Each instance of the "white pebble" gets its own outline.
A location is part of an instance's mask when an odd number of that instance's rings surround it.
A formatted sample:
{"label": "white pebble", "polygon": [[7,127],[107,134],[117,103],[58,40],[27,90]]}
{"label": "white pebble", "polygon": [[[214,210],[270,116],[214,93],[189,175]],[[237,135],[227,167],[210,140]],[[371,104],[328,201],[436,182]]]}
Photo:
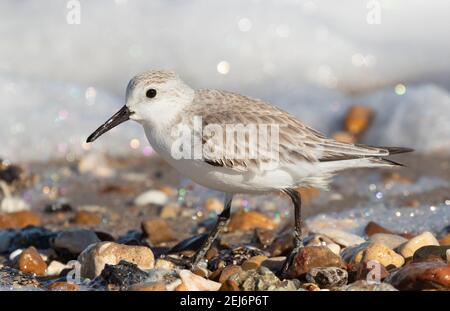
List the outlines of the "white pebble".
{"label": "white pebble", "polygon": [[162,205],[166,204],[168,200],[168,196],[163,192],[158,190],[150,190],[141,194],[135,198],[134,203],[135,205],[140,206],[148,205],[149,204]]}
{"label": "white pebble", "polygon": [[0,212],[4,212],[9,213],[13,212],[26,211],[30,210],[30,208],[29,204],[22,199],[18,197],[13,196],[11,197],[4,197],[0,205]]}

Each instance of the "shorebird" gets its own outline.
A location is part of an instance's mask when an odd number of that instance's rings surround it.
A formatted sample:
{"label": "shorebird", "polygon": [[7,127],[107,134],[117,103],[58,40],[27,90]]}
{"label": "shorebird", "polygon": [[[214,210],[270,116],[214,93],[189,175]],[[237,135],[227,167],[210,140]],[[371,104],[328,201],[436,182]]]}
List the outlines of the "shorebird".
{"label": "shorebird", "polygon": [[[126,104],[115,114],[88,137],[87,142],[92,142],[109,130],[130,119],[142,124],[149,142],[155,151],[177,170],[199,184],[225,193],[224,209],[218,216],[217,223],[194,256],[188,260],[189,268],[197,265],[229,220],[233,195],[238,193],[257,194],[281,191],[289,196],[294,208],[294,231],[295,247],[284,263],[281,274],[286,272],[299,249],[303,246],[302,233],[301,196],[295,189],[299,187],[313,187],[327,189],[331,178],[336,173],[346,169],[366,167],[394,167],[402,165],[386,158],[387,156],[412,151],[412,149],[399,147],[379,147],[341,142],[328,138],[304,124],[294,116],[264,101],[225,91],[208,89],[194,90],[181,80],[175,72],[162,70],[141,73],[131,79],[126,90]],[[244,134],[226,130],[229,125],[241,126]],[[184,140],[180,140],[180,124],[189,134]],[[254,137],[255,128],[258,135]]]}

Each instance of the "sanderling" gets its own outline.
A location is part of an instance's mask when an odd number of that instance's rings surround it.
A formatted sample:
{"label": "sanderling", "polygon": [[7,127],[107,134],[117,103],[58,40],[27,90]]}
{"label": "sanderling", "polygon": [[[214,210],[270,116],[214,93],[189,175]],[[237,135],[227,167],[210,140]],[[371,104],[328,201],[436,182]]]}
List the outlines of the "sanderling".
{"label": "sanderling", "polygon": [[226,225],[229,219],[233,194],[240,193],[254,194],[281,191],[289,196],[294,206],[294,227],[295,247],[281,271],[286,272],[296,252],[303,246],[302,237],[301,196],[295,189],[299,187],[327,188],[331,178],[337,172],[348,168],[371,167],[392,167],[402,165],[384,158],[388,155],[412,151],[412,149],[397,147],[377,147],[339,142],[333,139],[328,138],[304,124],[292,115],[263,101],[225,91],[213,90],[194,90],[186,84],[172,71],[149,71],[135,76],[129,83],[126,92],[126,103],[120,110],[88,137],[87,142],[92,142],[104,133],[123,122],[132,119],[143,125],[147,137],[154,150],[181,173],[202,185],[225,193],[224,209],[218,217],[216,225],[195,255],[189,261],[191,267],[198,264],[219,233]]}

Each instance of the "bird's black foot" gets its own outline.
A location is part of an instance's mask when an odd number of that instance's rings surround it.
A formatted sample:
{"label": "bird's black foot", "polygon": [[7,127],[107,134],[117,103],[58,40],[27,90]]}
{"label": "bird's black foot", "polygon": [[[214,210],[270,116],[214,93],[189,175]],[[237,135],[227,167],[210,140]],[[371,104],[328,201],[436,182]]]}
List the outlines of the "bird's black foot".
{"label": "bird's black foot", "polygon": [[282,267],[278,272],[277,275],[282,279],[284,279],[288,277],[288,272],[290,267],[294,264],[294,260],[300,249],[303,248],[303,244],[299,244],[301,245],[296,246],[287,257]]}

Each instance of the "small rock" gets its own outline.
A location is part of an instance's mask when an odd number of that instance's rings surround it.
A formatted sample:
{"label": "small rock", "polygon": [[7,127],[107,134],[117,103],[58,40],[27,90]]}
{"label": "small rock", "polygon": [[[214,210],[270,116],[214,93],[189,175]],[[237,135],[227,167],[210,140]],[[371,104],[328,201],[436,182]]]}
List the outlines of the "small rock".
{"label": "small rock", "polygon": [[142,222],[142,229],[146,237],[150,240],[152,244],[157,244],[169,242],[176,240],[175,234],[169,226],[165,220],[157,218],[158,219],[150,219]]}
{"label": "small rock", "polygon": [[217,291],[221,287],[220,283],[205,279],[193,273],[188,270],[183,269],[178,273],[183,283],[186,287],[188,291]]}
{"label": "small rock", "polygon": [[270,246],[268,250],[272,257],[276,257],[282,255],[288,255],[290,252],[294,247],[294,238],[292,232],[285,232],[276,237],[272,244]]}
{"label": "small rock", "polygon": [[252,257],[247,260],[243,262],[241,266],[244,271],[255,269],[257,269],[268,257],[259,255],[261,256],[256,256]]}
{"label": "small rock", "polygon": [[450,249],[450,246],[443,246],[427,245],[429,246],[424,246],[420,248],[415,252],[413,256],[413,260],[414,262],[425,261],[434,261],[438,260],[447,261],[447,253]]}
{"label": "small rock", "polygon": [[100,242],[95,232],[90,230],[82,229],[76,229],[72,230],[64,231],[59,232],[53,240],[53,247],[59,249],[66,249],[72,254],[78,255],[79,254],[90,245],[95,243]]}
{"label": "small rock", "polygon": [[197,265],[190,271],[193,273],[204,278],[209,278],[210,272],[210,271],[205,268],[200,266],[201,265]]}
{"label": "small rock", "polygon": [[330,267],[326,268],[314,268],[309,271],[306,275],[306,281],[317,284],[321,288],[328,288],[344,286],[348,280],[348,274],[346,270],[340,268],[334,267]]}
{"label": "small rock", "polygon": [[332,252],[329,248],[321,246],[308,246],[300,249],[296,256],[295,256],[293,264],[289,267],[288,274],[291,278],[297,278],[312,270],[313,268],[324,267],[334,267],[345,268],[345,264],[343,260],[337,255]]}
{"label": "small rock", "polygon": [[30,210],[30,207],[28,203],[19,197],[13,196],[9,196],[11,197],[5,196],[2,200],[0,204],[0,212],[11,213],[11,212],[28,211]]}
{"label": "small rock", "polygon": [[391,249],[395,249],[402,244],[403,244],[408,241],[407,239],[401,236],[393,234],[385,233],[376,233],[371,236],[369,240],[370,242],[382,244],[390,248]]}
{"label": "small rock", "polygon": [[299,280],[286,280],[282,281],[271,271],[265,267],[260,267],[254,270],[244,271],[233,275],[227,280],[236,282],[240,290],[248,291],[275,290],[297,290],[300,285]]}
{"label": "small rock", "polygon": [[439,245],[439,243],[432,233],[430,232],[425,232],[413,238],[399,247],[399,251],[401,255],[405,258],[407,258],[413,256],[416,251],[423,246],[432,245]]}
{"label": "small rock", "polygon": [[157,259],[155,264],[155,268],[160,269],[175,269],[176,267],[176,265],[172,262],[168,260],[162,259],[158,258],[160,259]]}
{"label": "small rock", "polygon": [[221,288],[220,286],[219,291],[240,291],[239,285],[238,285],[236,281],[230,280],[226,280],[226,281],[222,283]]}
{"label": "small rock", "polygon": [[369,107],[361,105],[354,105],[347,111],[344,123],[344,129],[354,135],[358,136],[362,134],[367,130],[371,123],[373,119],[374,115],[374,111]]}
{"label": "small rock", "polygon": [[214,212],[218,214],[223,210],[224,206],[222,201],[214,197],[211,197],[207,198],[203,205],[203,208],[207,210],[207,211]]}
{"label": "small rock", "polygon": [[51,231],[43,227],[28,226],[24,228],[16,231],[15,232],[9,246],[10,251],[20,248],[26,248],[30,246],[33,246],[39,249],[47,249],[51,247],[50,241],[54,238],[55,234]]}
{"label": "small rock", "polygon": [[130,291],[167,291],[167,289],[164,283],[160,282],[156,282],[152,283],[145,283],[135,284],[131,285],[128,289]]}
{"label": "small rock", "polygon": [[0,214],[0,229],[17,228],[23,228],[29,226],[37,226],[41,225],[41,218],[36,214],[30,211],[18,211],[20,212],[4,213]]}
{"label": "small rock", "polygon": [[48,288],[51,291],[77,291],[79,290],[79,286],[77,284],[65,282],[57,281],[59,282],[55,282],[49,285]]}
{"label": "small rock", "polygon": [[371,221],[366,225],[365,230],[365,234],[369,237],[373,236],[372,235],[381,233],[388,234],[392,234],[392,232],[391,231],[372,221]]}
{"label": "small rock", "polygon": [[0,230],[0,254],[8,251],[10,247],[12,240],[15,234],[15,230]]}
{"label": "small rock", "polygon": [[78,168],[79,172],[83,174],[88,173],[92,174],[98,177],[110,177],[114,175],[114,169],[112,169],[109,163],[109,159],[103,154],[95,152],[91,152],[83,156],[80,160],[78,164]]}
{"label": "small rock", "polygon": [[73,222],[77,225],[95,226],[100,224],[102,219],[100,215],[96,212],[82,211],[78,211],[75,215]]}
{"label": "small rock", "polygon": [[275,238],[275,234],[274,230],[270,230],[258,228],[255,230],[254,240],[261,245],[261,247],[265,248],[266,247],[269,245],[271,245]]}
{"label": "small rock", "polygon": [[337,255],[341,254],[340,253],[341,247],[337,244],[327,237],[322,235],[316,234],[310,240],[306,242],[306,246],[324,246],[328,247],[331,251]]}
{"label": "small rock", "polygon": [[392,265],[396,267],[401,267],[405,261],[403,257],[392,250],[386,246],[382,244],[374,243],[364,243],[359,247],[354,255],[349,258],[347,256],[347,252],[343,257],[347,259],[346,261],[350,263],[358,263],[363,262],[376,261],[386,267]]}
{"label": "small rock", "polygon": [[272,257],[267,259],[261,263],[261,266],[265,267],[276,273],[276,272],[280,271],[286,259],[286,257],[284,256],[280,256],[276,257]]}
{"label": "small rock", "polygon": [[319,286],[317,284],[313,283],[302,283],[301,286],[301,288],[307,291],[319,291],[321,290]]}
{"label": "small rock", "polygon": [[450,245],[450,233],[448,234],[447,234],[441,238],[440,242],[439,240],[440,245]]}
{"label": "small rock", "polygon": [[[380,282],[386,278],[390,274],[384,266],[380,264],[376,264],[375,262],[361,262],[355,266],[355,271],[356,271],[355,275],[354,280],[364,280],[374,282]],[[351,273],[353,269],[349,269],[349,274]],[[350,280],[350,275],[349,278]]]}
{"label": "small rock", "polygon": [[337,290],[342,291],[397,291],[397,289],[391,285],[386,283],[381,283],[369,282],[365,280],[360,280],[350,284],[342,287]]}
{"label": "small rock", "polygon": [[365,242],[366,241],[362,238],[354,234],[349,233],[341,230],[328,228],[323,228],[315,232],[326,236],[332,240],[336,243],[342,246],[347,247],[361,244]]}
{"label": "small rock", "polygon": [[39,276],[44,276],[47,268],[47,265],[38,252],[35,247],[29,247],[23,251],[20,255],[18,262],[19,270],[23,272],[33,273]]}
{"label": "small rock", "polygon": [[234,265],[231,265],[227,266],[222,270],[218,281],[220,282],[218,283],[224,283],[227,279],[228,281],[229,277],[236,273],[239,273],[243,271],[243,270],[240,266]]}
{"label": "small rock", "polygon": [[122,290],[126,290],[130,285],[143,282],[148,276],[148,274],[140,269],[139,269],[137,265],[126,261],[122,259],[118,264],[114,265],[105,264],[105,266],[100,275],[101,280],[108,284],[116,285]]}
{"label": "small rock", "polygon": [[208,265],[208,269],[214,271],[222,267],[233,264],[234,265],[242,265],[243,262],[249,259],[254,256],[264,255],[263,256],[267,255],[267,253],[255,247],[249,246],[242,246],[234,249],[224,249],[220,251],[219,255],[209,260]]}
{"label": "small rock", "polygon": [[167,203],[168,199],[168,198],[167,194],[161,191],[157,190],[149,190],[137,196],[134,200],[134,204],[138,206],[143,206],[151,204],[158,205],[163,205]]}
{"label": "small rock", "polygon": [[180,210],[180,206],[176,203],[171,203],[164,205],[161,210],[159,216],[164,219],[175,218],[179,215]]}
{"label": "small rock", "polygon": [[145,282],[150,284],[153,283],[161,283],[165,284],[167,291],[172,291],[176,289],[182,282],[178,275],[177,271],[172,269],[149,269],[151,270],[147,270],[147,271],[149,275]]}
{"label": "small rock", "polygon": [[54,261],[51,261],[47,268],[46,272],[46,276],[60,276],[61,272],[66,269],[70,269],[72,267],[68,265],[66,265],[56,260],[52,260]]}
{"label": "small rock", "polygon": [[123,245],[112,242],[99,242],[101,243],[94,244],[90,246],[79,255],[78,260],[81,264],[81,276],[83,277],[92,279],[100,274],[106,264],[112,265],[116,265],[122,260],[124,260],[137,265],[141,269],[150,269],[154,267],[154,262],[155,262],[153,253],[150,248],[143,246],[135,246]]}
{"label": "small rock", "polygon": [[233,214],[229,223],[228,227],[228,231],[232,232],[239,230],[243,231],[252,230],[258,228],[260,228],[272,230],[276,228],[276,224],[270,219],[264,215],[256,211],[249,211],[247,212],[243,210],[239,210],[239,211]]}
{"label": "small rock", "polygon": [[450,265],[439,261],[429,261],[427,262],[417,262],[406,265],[397,271],[391,274],[385,281],[391,284],[401,290],[413,290],[436,289],[450,289]]}

